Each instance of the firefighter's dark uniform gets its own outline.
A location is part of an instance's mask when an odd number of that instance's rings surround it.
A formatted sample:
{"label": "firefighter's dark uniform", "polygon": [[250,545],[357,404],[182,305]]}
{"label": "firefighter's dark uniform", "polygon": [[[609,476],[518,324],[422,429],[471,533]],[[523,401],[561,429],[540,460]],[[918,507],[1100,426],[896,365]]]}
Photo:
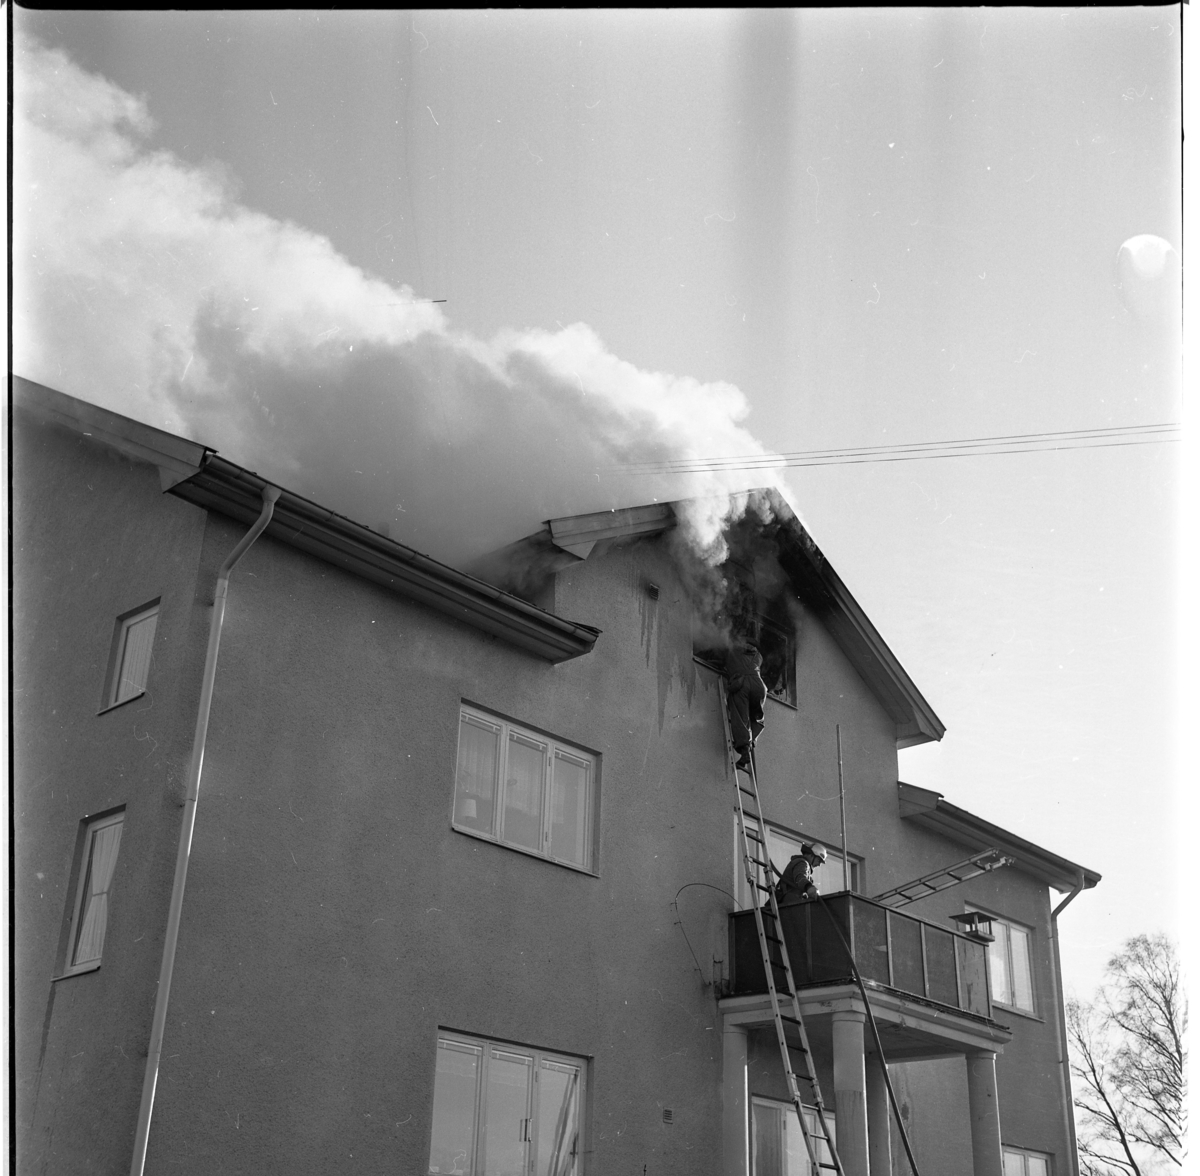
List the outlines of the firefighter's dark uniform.
{"label": "firefighter's dark uniform", "polygon": [[788,864],[784,869],[776,886],[776,900],[780,906],[796,904],[817,897],[818,891],[813,879],[813,871],[810,862],[801,854],[792,857]]}
{"label": "firefighter's dark uniform", "polygon": [[725,657],[725,670],[728,686],[727,695],[733,745],[739,756],[738,767],[748,767],[750,750],[763,729],[763,705],[768,692],[760,672],[763,659],[755,647],[743,645],[729,650]]}

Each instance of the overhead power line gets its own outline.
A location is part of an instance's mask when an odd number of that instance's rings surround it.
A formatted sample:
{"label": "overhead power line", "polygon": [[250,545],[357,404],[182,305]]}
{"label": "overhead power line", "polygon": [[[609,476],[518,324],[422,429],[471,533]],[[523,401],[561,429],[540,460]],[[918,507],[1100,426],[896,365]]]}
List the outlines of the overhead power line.
{"label": "overhead power line", "polygon": [[1046,452],[1070,449],[1100,448],[1165,443],[1179,440],[1180,425],[1168,422],[1134,426],[1028,433],[932,442],[922,442],[725,457],[701,457],[654,462],[632,463],[624,468],[630,472],[649,475],[730,471],[877,462],[924,460],[957,457]]}

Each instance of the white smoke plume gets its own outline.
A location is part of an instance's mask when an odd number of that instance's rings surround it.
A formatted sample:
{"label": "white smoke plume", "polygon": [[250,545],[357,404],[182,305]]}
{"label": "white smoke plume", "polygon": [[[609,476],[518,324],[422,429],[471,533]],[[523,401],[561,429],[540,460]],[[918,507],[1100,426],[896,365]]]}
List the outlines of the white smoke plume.
{"label": "white smoke plume", "polygon": [[151,146],[154,124],[144,101],[76,65],[66,54],[26,40],[14,54],[13,365],[18,374],[217,448],[223,455],[417,549],[458,565],[535,530],[550,517],[679,498],[717,499],[688,518],[691,535],[717,559],[721,522],[745,500],[725,496],[764,483],[787,492],[772,470],[648,476],[635,472],[635,463],[768,452],[742,425],[749,404],[731,384],[642,371],[611,354],[588,326],[505,332],[486,342],[453,328],[437,306],[370,276],[339,255],[327,238],[244,207],[218,170],[197,168]]}

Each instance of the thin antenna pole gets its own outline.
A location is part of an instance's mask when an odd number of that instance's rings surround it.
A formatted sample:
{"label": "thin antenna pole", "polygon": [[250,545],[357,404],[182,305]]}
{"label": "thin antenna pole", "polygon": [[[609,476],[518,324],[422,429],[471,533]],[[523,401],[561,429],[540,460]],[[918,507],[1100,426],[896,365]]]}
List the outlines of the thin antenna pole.
{"label": "thin antenna pole", "polygon": [[849,874],[849,865],[847,843],[846,812],[841,740],[840,735],[840,723],[836,727],[839,790],[843,871],[843,888],[847,893],[850,889]]}

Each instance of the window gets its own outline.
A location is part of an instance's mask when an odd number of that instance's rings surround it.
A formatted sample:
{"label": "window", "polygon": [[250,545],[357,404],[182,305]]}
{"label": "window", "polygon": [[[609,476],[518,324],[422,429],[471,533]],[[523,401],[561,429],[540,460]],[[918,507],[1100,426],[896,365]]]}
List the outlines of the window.
{"label": "window", "polygon": [[453,1034],[439,1035],[434,1090],[432,1138],[428,1173],[468,1176],[580,1176],[580,1112],[586,1063],[581,1059]]}
{"label": "window", "polygon": [[1030,929],[990,915],[994,942],[987,945],[992,1001],[1033,1014],[1034,1008],[1030,946],[1031,934]]}
{"label": "window", "polygon": [[85,828],[79,883],[74,904],[65,975],[92,970],[100,966],[108,919],[109,895],[120,846],[124,815],[120,812],[89,821]]}
{"label": "window", "polygon": [[763,658],[761,674],[768,691],[772,697],[794,706],[796,702],[795,678],[796,664],[796,643],[793,629],[761,616],[758,619],[757,646]]}
{"label": "window", "polygon": [[1052,1172],[1049,1154],[1037,1152],[1005,1146],[1003,1152],[1004,1176],[1051,1176]]}
{"label": "window", "polygon": [[763,658],[760,673],[770,696],[791,705],[796,706],[796,639],[794,629],[789,625],[753,613],[740,622],[734,621],[731,632],[714,633],[710,627],[698,625],[693,635],[693,657],[720,673],[724,672],[727,645],[716,644],[716,637],[728,642],[731,635],[734,639],[748,641],[758,649]]}
{"label": "window", "polygon": [[[768,824],[767,829],[769,859],[781,872],[793,856],[800,853],[805,840],[792,833],[786,833]],[[844,890],[843,871],[843,858],[839,851],[826,846],[828,856],[824,864],[814,869],[814,881],[820,894],[827,895]],[[735,815],[735,835],[738,845],[735,855],[738,900],[741,909],[749,909],[751,905],[741,854],[740,840],[737,836]],[[857,892],[859,863],[851,856],[849,861],[850,889]],[[756,868],[761,883],[761,869]]]}
{"label": "window", "polygon": [[107,709],[139,697],[145,692],[160,603],[155,601],[118,618],[110,657],[108,677],[102,709]]}
{"label": "window", "polygon": [[587,752],[468,707],[461,709],[453,823],[456,828],[587,871],[592,869],[597,757]]}
{"label": "window", "polygon": [[[814,1172],[800,1128],[798,1116],[793,1105],[755,1097],[751,1103],[751,1176],[818,1176],[822,1173],[835,1171],[830,1151],[823,1137],[815,1108],[804,1107],[805,1123],[809,1134],[816,1144],[819,1168]],[[827,1110],[825,1116],[833,1142],[836,1146],[836,1127],[834,1115]]]}

